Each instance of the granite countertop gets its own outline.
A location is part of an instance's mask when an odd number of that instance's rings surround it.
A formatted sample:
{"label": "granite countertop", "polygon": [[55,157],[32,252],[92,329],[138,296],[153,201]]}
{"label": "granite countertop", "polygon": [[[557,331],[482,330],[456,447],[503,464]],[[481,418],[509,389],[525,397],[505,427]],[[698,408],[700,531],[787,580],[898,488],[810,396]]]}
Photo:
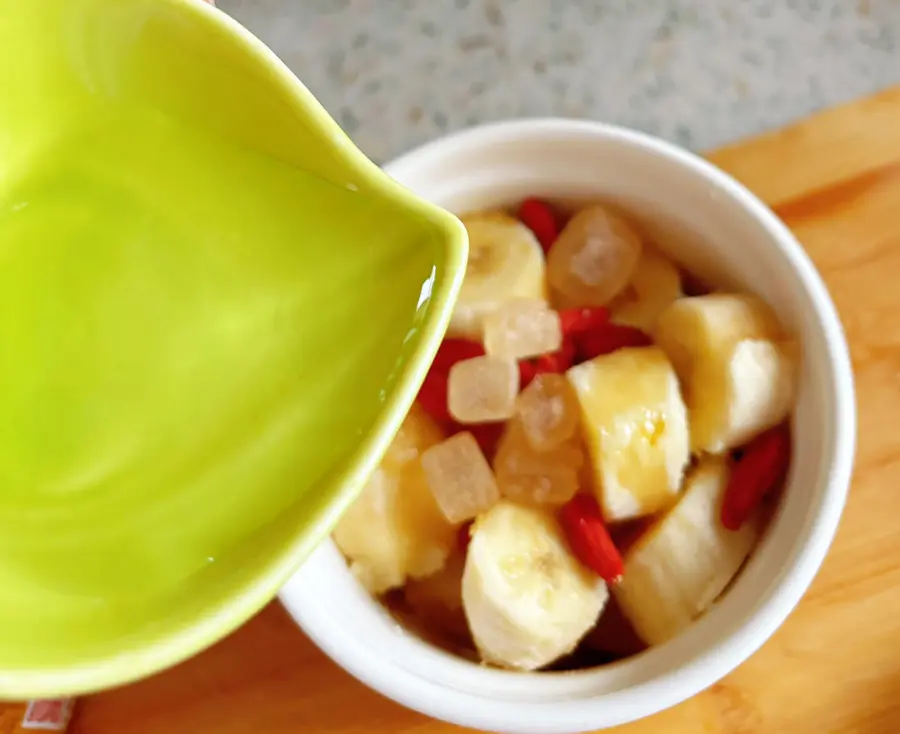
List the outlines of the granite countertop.
{"label": "granite countertop", "polygon": [[657,134],[693,149],[712,147],[780,125],[823,107],[845,101],[900,82],[900,2],[896,0],[594,0],[219,0],[219,6],[257,34],[289,65],[369,156],[380,162],[443,133],[486,121],[515,117],[556,115],[592,118],[619,123]]}

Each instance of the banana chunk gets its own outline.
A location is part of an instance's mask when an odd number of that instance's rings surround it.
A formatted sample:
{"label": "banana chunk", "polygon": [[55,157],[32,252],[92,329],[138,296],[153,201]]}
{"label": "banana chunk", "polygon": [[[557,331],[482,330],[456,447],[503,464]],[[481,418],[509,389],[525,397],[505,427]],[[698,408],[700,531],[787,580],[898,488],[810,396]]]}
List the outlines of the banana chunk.
{"label": "banana chunk", "polygon": [[630,284],[621,298],[616,299],[612,307],[611,320],[615,323],[636,327],[648,333],[652,333],[659,315],[673,302],[682,296],[681,277],[677,266],[658,250],[645,244]]}
{"label": "banana chunk", "polygon": [[542,249],[534,234],[522,223],[506,214],[497,212],[479,214],[461,218],[469,235],[469,257],[464,281],[448,329],[448,335],[481,341],[483,337],[483,319],[509,301],[522,299],[547,300],[545,277],[545,263]]}
{"label": "banana chunk", "polygon": [[757,541],[759,528],[757,517],[735,532],[726,530],[718,518],[730,471],[724,458],[707,456],[689,475],[684,493],[676,505],[626,553],[623,579],[614,591],[617,602],[642,639],[649,645],[661,644],[678,635],[712,605],[738,572]]}
{"label": "banana chunk", "polygon": [[567,376],[578,397],[582,415],[582,428],[590,454],[594,477],[592,483],[607,522],[623,521],[655,513],[671,504],[679,491],[684,470],[689,460],[689,437],[686,411],[675,372],[664,352],[657,347],[624,348],[569,369]]}
{"label": "banana chunk", "polygon": [[368,591],[377,594],[402,586],[408,578],[420,578],[437,572],[444,566],[456,542],[456,530],[444,517],[428,488],[418,457],[426,450],[444,440],[443,432],[416,403],[403,424],[379,467],[367,483],[359,497],[343,516],[333,533],[333,539],[348,561],[351,571]]}
{"label": "banana chunk", "polygon": [[722,453],[745,443],[758,434],[784,420],[793,405],[795,364],[780,325],[766,304],[750,295],[711,294],[677,300],[658,317],[655,333],[655,340],[668,354],[682,382],[688,407],[691,426],[691,447],[694,452]]}
{"label": "banana chunk", "polygon": [[582,567],[569,551],[561,530],[554,518],[545,512],[505,501],[496,505],[476,522],[471,537],[462,582],[463,607],[477,648],[485,662],[512,669],[533,670],[547,665],[572,651],[596,622],[608,598],[608,591],[604,582]]}

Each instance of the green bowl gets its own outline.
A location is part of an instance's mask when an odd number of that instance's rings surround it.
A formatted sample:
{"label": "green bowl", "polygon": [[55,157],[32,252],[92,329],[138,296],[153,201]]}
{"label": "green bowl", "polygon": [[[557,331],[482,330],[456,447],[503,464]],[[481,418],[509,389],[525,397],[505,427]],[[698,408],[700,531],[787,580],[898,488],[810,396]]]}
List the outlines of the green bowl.
{"label": "green bowl", "polygon": [[121,684],[170,666],[225,636],[264,605],[335,524],[397,432],[442,338],[464,271],[468,242],[457,219],[408,193],[362,156],[304,87],[270,51],[227,16],[196,0],[0,0],[0,197],[0,699],[78,694]]}

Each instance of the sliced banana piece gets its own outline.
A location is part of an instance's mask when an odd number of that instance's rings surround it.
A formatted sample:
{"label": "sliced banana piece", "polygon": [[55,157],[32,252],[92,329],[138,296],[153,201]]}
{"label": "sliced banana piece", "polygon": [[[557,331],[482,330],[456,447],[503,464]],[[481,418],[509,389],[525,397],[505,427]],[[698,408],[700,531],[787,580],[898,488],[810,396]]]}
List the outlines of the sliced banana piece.
{"label": "sliced banana piece", "polygon": [[691,446],[694,452],[722,453],[745,443],[761,432],[781,422],[787,415],[793,405],[795,364],[792,346],[788,344],[775,316],[764,302],[750,295],[712,294],[676,300],[659,315],[654,338],[670,357],[682,382],[691,422]]}
{"label": "sliced banana piece", "polygon": [[449,326],[448,335],[481,341],[483,337],[483,318],[510,300],[524,299],[547,300],[544,257],[540,244],[530,229],[516,219],[502,212],[489,212],[461,218],[469,235],[469,258],[465,277]]}
{"label": "sliced banana piece", "polygon": [[623,579],[614,592],[619,605],[642,639],[652,645],[663,643],[679,634],[713,604],[738,572],[757,541],[759,530],[758,518],[749,521],[737,532],[726,530],[720,522],[719,513],[729,474],[729,467],[722,457],[706,457],[688,476],[683,497],[626,553]]}
{"label": "sliced banana piece", "polygon": [[368,591],[377,594],[402,586],[408,578],[420,578],[437,572],[443,567],[455,544],[456,530],[443,516],[426,484],[424,474],[418,459],[422,452],[444,440],[443,432],[418,405],[414,405],[380,465],[367,483],[359,497],[343,516],[334,531],[333,538],[338,547],[348,560],[351,571]]}
{"label": "sliced banana piece", "polygon": [[607,522],[619,522],[655,513],[671,504],[679,491],[684,470],[689,460],[689,437],[686,410],[675,371],[664,352],[657,347],[621,349],[569,369],[567,376],[578,397],[582,415],[582,429],[589,450],[594,477],[593,486]]}
{"label": "sliced banana piece", "polygon": [[496,505],[475,523],[471,537],[462,583],[463,606],[476,646],[485,662],[512,669],[533,670],[547,665],[572,651],[596,622],[608,598],[608,591],[604,582],[581,566],[567,548],[562,532],[555,519],[545,512],[505,501]]}
{"label": "sliced banana piece", "polygon": [[612,306],[611,320],[616,323],[633,326],[649,333],[653,331],[659,314],[674,301],[682,296],[681,277],[677,266],[656,248],[645,245],[630,284],[623,295]]}

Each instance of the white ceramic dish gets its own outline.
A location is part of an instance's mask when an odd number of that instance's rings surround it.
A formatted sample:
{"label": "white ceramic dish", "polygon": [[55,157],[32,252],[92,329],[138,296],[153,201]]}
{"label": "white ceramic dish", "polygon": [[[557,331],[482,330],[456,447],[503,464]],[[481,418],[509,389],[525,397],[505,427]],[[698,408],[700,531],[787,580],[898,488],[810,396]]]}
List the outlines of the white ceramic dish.
{"label": "white ceramic dish", "polygon": [[682,636],[631,659],[589,671],[559,674],[506,672],[477,666],[436,649],[403,629],[357,585],[331,542],[319,548],[281,592],[282,602],[303,630],[334,660],[367,685],[402,704],[448,722],[486,730],[524,734],[560,734],[610,727],[645,717],[687,699],[723,677],[749,657],[776,631],[810,585],[834,536],[848,491],[855,447],[856,419],[851,366],[841,324],[819,275],[791,233],[755,196],[727,175],[696,156],[654,138],[602,124],[561,120],[535,120],[497,124],[466,131],[421,147],[388,165],[389,173],[421,195],[455,212],[509,204],[530,195],[559,199],[606,199],[634,213],[667,251],[701,277],[756,292],[776,308],[786,325],[800,337],[803,354],[799,400],[794,416],[794,453],[785,497],[767,533],[734,586],[717,605]]}

